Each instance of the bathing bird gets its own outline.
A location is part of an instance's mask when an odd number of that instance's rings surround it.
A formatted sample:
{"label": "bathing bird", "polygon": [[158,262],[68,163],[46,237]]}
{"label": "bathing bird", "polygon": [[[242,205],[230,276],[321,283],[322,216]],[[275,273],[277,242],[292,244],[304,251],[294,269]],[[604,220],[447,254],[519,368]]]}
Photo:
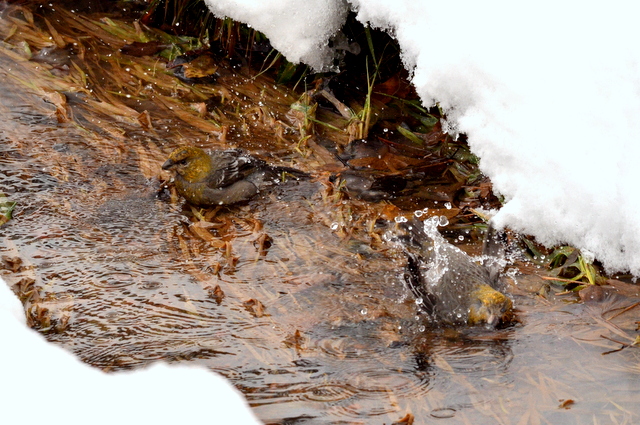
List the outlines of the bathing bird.
{"label": "bathing bird", "polygon": [[297,180],[308,177],[307,173],[289,167],[273,166],[241,149],[218,150],[208,153],[201,148],[190,146],[181,146],[174,150],[163,165],[161,169],[173,171],[175,175],[175,186],[178,193],[193,205],[204,207],[220,205],[229,205],[249,200],[257,194],[262,188],[277,184],[287,178]]}
{"label": "bathing bird", "polygon": [[484,325],[490,327],[506,326],[514,320],[513,304],[510,298],[501,292],[504,285],[496,268],[477,263],[468,255],[444,239],[436,229],[434,225],[426,224],[415,218],[399,226],[404,233],[398,239],[407,258],[407,262],[404,274],[405,281],[420,308],[436,321],[453,326],[466,325]]}

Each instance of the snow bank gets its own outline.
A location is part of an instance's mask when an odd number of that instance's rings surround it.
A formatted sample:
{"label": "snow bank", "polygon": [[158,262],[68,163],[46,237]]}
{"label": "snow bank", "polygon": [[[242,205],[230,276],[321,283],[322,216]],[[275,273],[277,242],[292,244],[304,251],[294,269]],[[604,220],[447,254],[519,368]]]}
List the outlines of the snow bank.
{"label": "snow bank", "polygon": [[[640,153],[640,32],[636,22],[640,5],[634,2],[510,2],[504,1],[348,0],[359,20],[392,32],[401,44],[405,66],[413,72],[413,81],[425,105],[437,102],[447,110],[452,130],[467,133],[471,149],[481,158],[480,167],[507,201],[495,218],[496,224],[530,234],[546,245],[567,243],[591,252],[611,271],[629,271],[640,276],[640,222],[634,218],[640,203],[633,190],[640,177],[640,168],[634,165]],[[290,61],[303,61],[320,70],[327,62],[327,40],[344,21],[345,5],[337,0],[214,1],[207,1],[216,14],[246,22],[263,32]]]}
{"label": "snow bank", "polygon": [[2,326],[2,350],[0,356],[0,422],[7,424],[41,423],[73,425],[78,424],[176,424],[183,423],[260,424],[250,411],[242,395],[223,378],[203,368],[157,364],[144,370],[135,372],[107,374],[86,365],[64,350],[45,341],[43,337],[25,326],[23,307],[4,281],[0,278],[0,322]]}
{"label": "snow bank", "polygon": [[329,40],[340,28],[346,17],[348,8],[345,0],[270,0],[266,1],[248,0],[204,0],[210,9],[217,17],[229,17],[237,21],[247,23],[257,30],[269,36],[272,46],[281,52],[285,53],[288,60],[294,63],[303,62],[318,70],[323,70],[331,68],[332,51],[328,46]]}

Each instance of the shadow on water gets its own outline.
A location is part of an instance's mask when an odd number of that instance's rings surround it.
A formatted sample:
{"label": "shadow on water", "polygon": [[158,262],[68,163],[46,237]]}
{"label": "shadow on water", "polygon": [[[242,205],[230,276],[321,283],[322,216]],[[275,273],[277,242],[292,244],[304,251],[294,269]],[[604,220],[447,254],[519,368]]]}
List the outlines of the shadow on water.
{"label": "shadow on water", "polygon": [[[213,147],[247,143],[264,148],[260,141],[267,138],[278,158],[293,158],[291,140],[258,133],[265,129],[245,124],[232,131],[207,132],[205,124],[188,124],[169,107],[143,103],[154,124],[145,128],[126,107],[109,117],[71,72],[52,78],[52,65],[31,61],[18,53],[19,39],[0,47],[0,71],[3,94],[0,148],[0,190],[17,203],[14,219],[0,229],[2,275],[23,298],[29,323],[91,365],[110,371],[140,367],[157,360],[199,363],[226,375],[245,393],[258,416],[267,423],[306,424],[391,424],[411,413],[417,423],[505,423],[634,423],[639,421],[640,355],[634,347],[603,356],[614,345],[600,335],[630,335],[638,313],[631,309],[611,323],[595,308],[559,296],[543,299],[536,294],[542,283],[534,276],[519,276],[510,288],[522,322],[508,329],[433,329],[425,325],[400,279],[403,262],[384,243],[348,231],[352,219],[372,229],[386,214],[383,202],[361,217],[354,213],[366,203],[335,197],[326,179],[285,183],[243,206],[207,210],[205,220],[196,219],[199,212],[156,195],[164,176],[159,168],[170,150],[181,143],[198,143]],[[270,82],[231,75],[220,82],[238,90],[268,89]],[[20,7],[3,11],[0,34],[5,39],[20,13]],[[51,91],[69,92],[66,108],[73,118],[60,120],[60,104],[51,103]],[[115,48],[83,40],[85,57]],[[284,115],[293,98],[274,100],[273,110]],[[25,38],[35,27],[20,17]],[[40,79],[41,89],[24,83],[22,78]],[[157,79],[170,79],[174,91],[182,88],[164,73]]]}

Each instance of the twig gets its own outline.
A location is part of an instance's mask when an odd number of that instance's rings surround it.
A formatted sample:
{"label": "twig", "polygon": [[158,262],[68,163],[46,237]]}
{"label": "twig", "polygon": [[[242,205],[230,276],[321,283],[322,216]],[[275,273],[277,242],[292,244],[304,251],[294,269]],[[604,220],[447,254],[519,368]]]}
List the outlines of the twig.
{"label": "twig", "polygon": [[640,302],[637,302],[623,309],[617,313],[612,316],[608,319],[606,320],[611,320],[620,315],[640,305]]}

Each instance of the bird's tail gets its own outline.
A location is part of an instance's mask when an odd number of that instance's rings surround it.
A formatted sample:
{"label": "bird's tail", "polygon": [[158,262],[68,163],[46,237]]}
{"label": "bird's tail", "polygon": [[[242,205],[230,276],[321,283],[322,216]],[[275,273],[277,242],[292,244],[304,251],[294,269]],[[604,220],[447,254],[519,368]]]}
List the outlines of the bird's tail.
{"label": "bird's tail", "polygon": [[405,222],[400,223],[399,227],[402,233],[397,235],[397,239],[400,243],[404,251],[409,252],[418,252],[420,256],[424,256],[426,252],[432,252],[432,250],[426,250],[423,248],[433,247],[434,243],[434,237],[429,235],[425,229],[425,222],[415,218],[413,218]]}
{"label": "bird's tail", "polygon": [[427,288],[421,268],[422,259],[418,256],[410,252],[405,251],[407,258],[407,264],[405,269],[404,278],[406,285],[416,299],[416,304],[426,313],[431,316],[435,314],[435,304],[437,300],[434,294],[430,293]]}
{"label": "bird's tail", "polygon": [[311,175],[310,174],[294,168],[283,166],[272,166],[272,170],[278,177],[282,181],[286,181],[287,179],[302,180],[310,179]]}

